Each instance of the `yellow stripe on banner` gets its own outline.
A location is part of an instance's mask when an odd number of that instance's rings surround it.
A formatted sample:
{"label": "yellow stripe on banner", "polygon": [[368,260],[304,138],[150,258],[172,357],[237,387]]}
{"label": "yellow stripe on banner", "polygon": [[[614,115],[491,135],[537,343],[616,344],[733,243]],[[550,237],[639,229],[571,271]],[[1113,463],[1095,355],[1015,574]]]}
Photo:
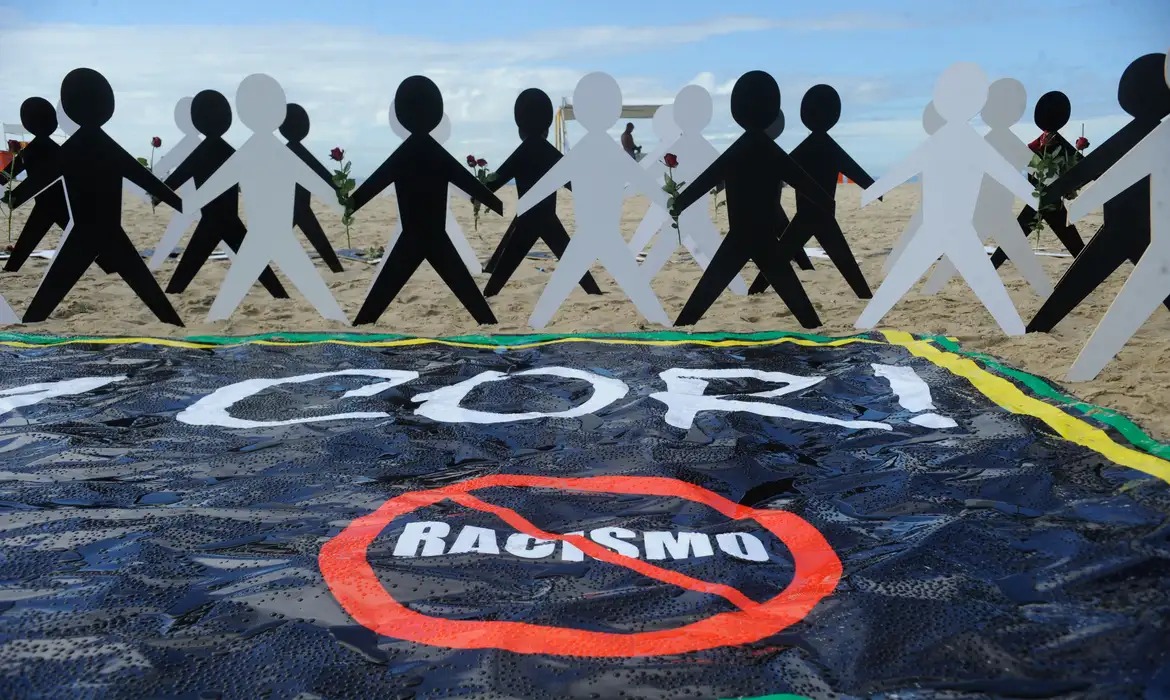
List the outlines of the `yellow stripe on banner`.
{"label": "yellow stripe on banner", "polygon": [[1043,421],[1062,437],[1097,452],[1118,464],[1136,469],[1170,483],[1170,462],[1115,442],[1106,432],[1050,404],[1029,396],[1008,380],[985,370],[972,360],[940,349],[928,341],[916,340],[908,333],[897,331],[881,332],[891,344],[900,345],[916,356],[926,359],[956,375],[967,379],[982,393],[995,403],[1010,412],[1032,416]]}
{"label": "yellow stripe on banner", "polygon": [[576,342],[615,345],[636,345],[665,347],[683,345],[698,345],[710,347],[746,347],[774,345],[788,343],[804,346],[829,347],[846,345],[855,343],[885,345],[882,341],[864,338],[842,338],[826,341],[820,341],[789,337],[764,340],[661,340],[573,337],[543,340],[530,343],[507,345],[483,344],[439,339],[415,338],[381,341],[364,341],[330,340],[300,342],[265,340],[253,340],[224,344],[200,343],[175,339],[124,337],[65,340],[48,344],[26,343],[18,341],[3,341],[0,345],[17,348],[42,348],[73,344],[110,345],[144,344],[189,349],[205,349],[230,348],[253,345],[284,347],[329,344],[363,347],[404,347],[428,344],[436,344],[454,347],[495,350],[527,349],[547,345]]}

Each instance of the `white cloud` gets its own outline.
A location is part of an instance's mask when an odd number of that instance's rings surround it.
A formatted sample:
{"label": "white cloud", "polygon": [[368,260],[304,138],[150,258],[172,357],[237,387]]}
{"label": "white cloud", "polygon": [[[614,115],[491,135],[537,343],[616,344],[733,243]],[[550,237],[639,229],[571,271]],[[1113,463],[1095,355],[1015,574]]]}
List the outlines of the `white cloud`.
{"label": "white cloud", "polygon": [[[87,66],[103,72],[115,88],[119,107],[106,130],[135,155],[147,155],[150,136],[161,136],[166,147],[180,137],[172,119],[174,101],[203,89],[217,89],[232,99],[238,82],[250,72],[268,72],[282,82],[290,100],[304,105],[314,122],[307,145],[323,157],[334,144],[345,147],[358,175],[368,172],[398,144],[387,124],[387,107],[403,77],[424,73],[441,87],[454,130],[447,147],[458,155],[473,152],[498,163],[517,143],[511,108],[515,95],[529,86],[544,89],[556,103],[570,95],[576,82],[589,68],[590,57],[647,51],[648,46],[693,44],[714,37],[765,31],[829,32],[905,26],[901,20],[856,14],[801,20],[775,20],[747,17],[725,17],[697,23],[647,27],[607,26],[551,31],[508,39],[447,43],[405,36],[387,36],[361,29],[308,26],[254,26],[250,27],[15,25],[5,29],[6,54],[24,58],[0,63],[0,104],[11,106],[12,114],[0,114],[0,121],[17,122],[16,105],[32,94],[55,100],[61,77],[74,67]],[[877,121],[864,111],[906,95],[906,86],[873,76],[823,76],[779,74],[790,128],[780,142],[790,148],[802,137],[798,116],[800,94],[817,82],[829,82],[841,92],[847,116],[833,133],[865,166],[879,170],[912,145],[920,132],[917,119]],[[728,99],[737,75],[702,71],[690,81],[713,92],[716,113],[707,133],[716,146],[727,145],[739,133],[728,112]],[[666,103],[681,86],[646,75],[616,75],[628,103]],[[640,122],[636,134],[647,150],[655,145],[649,122]],[[240,145],[248,133],[238,123],[228,134],[229,141]],[[580,137],[576,124],[570,124],[570,142]]]}

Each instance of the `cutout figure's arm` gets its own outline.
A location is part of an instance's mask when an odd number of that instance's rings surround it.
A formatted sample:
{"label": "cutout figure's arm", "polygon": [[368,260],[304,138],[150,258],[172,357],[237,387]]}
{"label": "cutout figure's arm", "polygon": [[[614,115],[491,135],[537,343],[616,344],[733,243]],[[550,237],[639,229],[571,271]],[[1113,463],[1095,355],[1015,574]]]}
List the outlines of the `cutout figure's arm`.
{"label": "cutout figure's arm", "polygon": [[8,203],[9,209],[16,209],[29,200],[38,195],[62,176],[58,168],[41,168],[35,176],[31,174],[11,191]]}
{"label": "cutout figure's arm", "polygon": [[1099,145],[1054,182],[1048,187],[1062,196],[1080,189],[1090,182],[1100,177],[1149,133],[1148,124],[1134,120]]}
{"label": "cutout figure's arm", "polygon": [[517,201],[516,214],[520,215],[526,212],[533,206],[542,201],[562,186],[570,181],[571,168],[570,159],[574,157],[571,152],[559,160]]}
{"label": "cutout figure's arm", "polygon": [[333,173],[321,163],[319,159],[314,156],[302,145],[298,153],[299,159],[312,169],[316,174],[320,178],[336,190],[333,180]]}
{"label": "cutout figure's arm", "polygon": [[236,151],[226,160],[220,166],[195,192],[189,199],[188,204],[193,210],[202,208],[229,189],[239,183],[239,178],[237,172],[238,166],[237,161],[240,156],[240,151]]}
{"label": "cutout figure's arm", "polygon": [[354,191],[351,196],[351,203],[355,212],[360,209],[377,195],[393,184],[399,175],[398,171],[400,158],[399,154],[400,146]]}
{"label": "cutout figure's arm", "polygon": [[488,189],[494,193],[505,184],[514,178],[514,173],[515,167],[514,160],[519,152],[525,147],[523,143],[516,149],[505,160],[494,172],[495,178],[487,184]]}
{"label": "cutout figure's arm", "polygon": [[444,151],[449,167],[449,182],[457,188],[463,191],[473,199],[480,202],[499,215],[503,216],[503,206],[501,200],[490,190],[473,174],[464,168],[455,158]]}
{"label": "cutout figure's arm", "polygon": [[839,144],[833,143],[836,148],[840,166],[840,172],[844,174],[848,179],[860,186],[865,190],[874,184],[874,180]]}
{"label": "cutout figure's arm", "polygon": [[665,182],[660,184],[651,173],[641,167],[639,163],[630,158],[622,161],[626,166],[631,186],[640,191],[654,203],[663,209],[668,209],[668,197],[662,187]]}
{"label": "cutout figure's arm", "polygon": [[15,180],[21,173],[25,171],[25,159],[21,154],[17,154],[12,160],[7,167],[0,171],[0,185],[5,185],[11,180]]}
{"label": "cutout figure's arm", "polygon": [[1164,122],[1162,126],[1116,161],[1113,166],[1082,191],[1067,207],[1069,221],[1074,222],[1082,218],[1090,212],[1151,173],[1156,164],[1153,158],[1153,152],[1164,152],[1165,141],[1170,141],[1170,123]]}
{"label": "cutout figure's arm", "polygon": [[126,151],[121,150],[119,157],[122,161],[121,168],[123,177],[139,187],[148,194],[179,212],[183,212],[183,203],[181,199],[171,188],[166,185],[147,168],[140,163]]}
{"label": "cutout figure's arm", "polygon": [[1020,199],[1034,208],[1039,208],[1039,203],[1034,193],[1034,186],[986,141],[980,138],[977,142],[980,146],[979,153],[971,155],[980,158],[982,167],[986,175],[997,181]]}
{"label": "cutout figure's arm", "polygon": [[675,201],[676,212],[681,213],[713,189],[720,188],[724,185],[724,173],[727,166],[727,154],[731,152],[734,145],[719,156],[701,173],[684,186]]}
{"label": "cutout figure's arm", "polygon": [[193,176],[193,171],[192,159],[190,156],[179,164],[170,175],[168,175],[164,181],[165,185],[173,190],[177,190],[182,185]]}
{"label": "cutout figure's arm", "polygon": [[[154,172],[161,173],[165,175],[175,168],[189,156],[193,149],[185,148],[184,139],[155,162],[154,167]],[[184,150],[187,155],[183,156]]]}
{"label": "cutout figure's arm", "polygon": [[798,161],[789,154],[785,153],[779,146],[775,145],[775,158],[779,169],[783,176],[782,180],[795,190],[798,196],[803,197],[826,212],[833,212],[835,207],[834,197],[824,190],[803,168]]}
{"label": "cutout figure's arm", "polygon": [[861,205],[863,207],[882,197],[896,187],[901,185],[922,172],[922,164],[926,150],[932,143],[928,140],[919,145],[913,152],[902,161],[891,168],[871,185],[862,192]]}

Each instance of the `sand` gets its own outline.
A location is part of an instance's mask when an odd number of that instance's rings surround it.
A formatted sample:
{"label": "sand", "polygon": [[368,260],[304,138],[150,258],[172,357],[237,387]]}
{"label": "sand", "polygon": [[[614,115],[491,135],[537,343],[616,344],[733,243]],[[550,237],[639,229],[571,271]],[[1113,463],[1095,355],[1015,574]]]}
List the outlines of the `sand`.
{"label": "sand", "polygon": [[[288,284],[292,299],[275,301],[258,284],[229,321],[209,323],[205,319],[229,263],[210,260],[184,295],[170,297],[187,326],[183,329],[160,323],[117,277],[107,277],[94,266],[45,323],[9,327],[21,332],[176,337],[199,334],[235,335],[279,331],[352,331],[394,333],[431,337],[475,333],[529,333],[527,319],[556,261],[527,259],[501,294],[489,301],[500,323],[493,327],[479,327],[426,263],[376,324],[352,328],[325,320]],[[1066,384],[1061,379],[1133,268],[1127,263],[1051,333],[1007,338],[967,287],[956,278],[937,296],[925,296],[914,290],[885,317],[880,328],[956,336],[964,348],[988,353],[1011,365],[1056,381],[1081,399],[1122,411],[1158,439],[1170,439],[1170,313],[1160,307],[1119,355],[1094,381]],[[881,264],[917,206],[919,188],[905,185],[866,209],[858,208],[860,189],[849,184],[839,189],[838,219],[872,289],[881,282]],[[606,273],[595,267],[593,272],[606,295],[590,297],[577,287],[545,331],[558,333],[663,330],[644,321]],[[774,293],[741,298],[726,291],[693,331],[804,331]],[[831,335],[855,334],[853,324],[864,306],[827,259],[814,258],[815,270],[798,272],[825,325],[814,332]],[[677,315],[700,276],[699,268],[681,248],[657,277],[653,285],[670,317]],[[343,260],[345,271],[334,275],[318,260],[318,268],[350,319],[357,313],[372,280],[374,267],[360,262]],[[385,244],[397,218],[393,196],[376,199],[361,212],[350,232],[353,247],[362,249]],[[154,246],[169,221],[170,210],[162,205],[156,210],[128,196],[124,209],[124,227],[140,249]],[[475,231],[470,203],[458,199],[452,206],[471,243],[485,263],[510,220],[485,211]],[[32,258],[19,273],[0,273],[0,291],[21,314],[44,274],[49,261]],[[1026,323],[1042,303],[1008,262],[1000,272]],[[313,202],[335,248],[347,248],[345,230],[330,209]],[[638,196],[625,203],[622,226],[625,237],[630,239],[649,203]],[[1055,284],[1072,259],[1043,256],[1044,267]],[[1078,225],[1086,242],[1102,221],[1098,212]],[[567,228],[572,235],[571,195],[562,194],[560,208]],[[1056,252],[1062,248],[1050,230],[1040,237],[1040,249]],[[16,237],[31,207],[25,206],[12,217],[12,237]],[[514,211],[515,190],[509,187],[501,191],[507,215]],[[164,287],[175,268],[173,258],[155,276]],[[61,232],[54,228],[40,247],[55,248]],[[725,208],[719,208],[716,222],[726,231]],[[786,210],[795,212],[791,191],[785,190]],[[750,264],[744,278],[750,283],[756,271]],[[0,237],[5,237],[6,221],[0,217]],[[481,289],[489,276],[478,277]]]}

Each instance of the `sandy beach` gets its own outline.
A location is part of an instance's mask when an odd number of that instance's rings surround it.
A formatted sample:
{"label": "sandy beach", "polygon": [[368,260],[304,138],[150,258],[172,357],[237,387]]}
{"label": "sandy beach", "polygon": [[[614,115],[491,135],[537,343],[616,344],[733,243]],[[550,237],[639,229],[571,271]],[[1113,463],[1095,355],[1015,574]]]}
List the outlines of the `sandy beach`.
{"label": "sandy beach", "polygon": [[[527,259],[501,294],[489,301],[500,324],[481,328],[425,263],[376,324],[352,327],[323,320],[287,281],[292,299],[275,301],[257,284],[229,322],[208,323],[205,318],[229,265],[227,261],[209,261],[185,294],[170,297],[187,326],[183,329],[160,323],[120,280],[92,268],[46,323],[8,327],[12,331],[58,334],[138,335],[172,337],[200,334],[236,335],[280,331],[349,331],[395,333],[432,337],[472,333],[528,333],[528,317],[556,261]],[[955,279],[937,296],[925,296],[915,290],[884,319],[880,328],[956,336],[966,349],[987,352],[1016,367],[1052,379],[1058,384],[1119,290],[1132,266],[1127,263],[1052,332],[1008,339],[962,281]],[[1078,398],[1122,411],[1157,438],[1170,438],[1170,317],[1161,307],[1119,355],[1094,381],[1064,385]],[[867,208],[859,209],[860,188],[849,184],[838,189],[838,219],[872,289],[880,285],[882,263],[918,205],[918,186],[903,186]],[[604,271],[595,266],[594,274],[605,295],[589,297],[578,286],[545,331],[558,333],[663,330],[645,322]],[[803,330],[774,293],[744,298],[725,291],[693,332]],[[825,325],[814,332],[831,335],[849,335],[866,302],[857,299],[828,259],[813,257],[815,270],[798,272]],[[501,189],[506,219],[485,210],[475,231],[470,203],[458,199],[452,206],[471,243],[485,264],[515,210],[515,189]],[[673,318],[682,307],[702,272],[681,247],[653,283],[668,314]],[[333,274],[318,260],[317,267],[350,319],[357,313],[373,278],[374,266],[344,259],[345,272]],[[360,212],[350,234],[354,249],[385,245],[397,219],[394,198],[380,197]],[[163,205],[156,210],[127,196],[123,216],[124,227],[141,250],[156,245],[172,213]],[[32,258],[20,272],[0,274],[0,293],[22,314],[50,261]],[[1000,272],[1026,323],[1044,301],[1034,294],[1009,261]],[[347,248],[346,233],[337,216],[320,202],[313,205],[335,248]],[[636,196],[625,203],[621,228],[629,240],[648,206],[647,200]],[[1069,257],[1043,256],[1043,264],[1054,284],[1071,261]],[[1077,225],[1086,242],[1102,223],[1098,212]],[[562,193],[559,207],[568,231],[573,232],[571,194]],[[1051,230],[1040,237],[1041,250],[1063,252]],[[12,217],[13,241],[32,207],[26,205]],[[178,261],[171,258],[155,276],[164,287]],[[40,248],[55,248],[61,233],[54,228]],[[790,215],[796,210],[791,192],[786,189],[784,201]],[[717,224],[726,232],[725,207],[716,211]],[[744,278],[749,284],[756,270],[750,264]],[[7,221],[0,218],[0,236],[6,236]],[[477,278],[481,288],[488,280],[486,273]]]}

